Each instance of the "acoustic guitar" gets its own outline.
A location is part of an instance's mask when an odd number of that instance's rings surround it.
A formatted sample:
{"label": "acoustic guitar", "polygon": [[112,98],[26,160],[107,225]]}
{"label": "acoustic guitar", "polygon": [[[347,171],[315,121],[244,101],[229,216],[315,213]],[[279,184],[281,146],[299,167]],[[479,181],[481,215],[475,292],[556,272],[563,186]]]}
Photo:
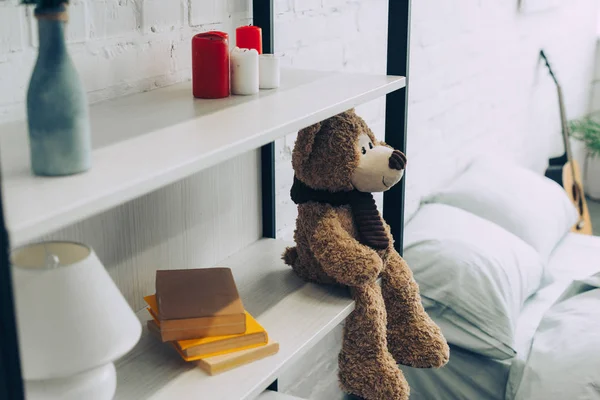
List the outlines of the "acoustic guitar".
{"label": "acoustic guitar", "polygon": [[573,158],[569,139],[570,133],[564,103],[562,89],[543,50],[540,50],[540,56],[544,61],[553,80],[557,88],[563,140],[565,152],[562,156],[551,158],[549,160],[549,165],[545,173],[546,177],[550,178],[563,186],[566,191],[568,196],[577,209],[579,217],[577,222],[571,231],[576,233],[592,235],[592,225],[587,204],[584,193],[579,165]]}

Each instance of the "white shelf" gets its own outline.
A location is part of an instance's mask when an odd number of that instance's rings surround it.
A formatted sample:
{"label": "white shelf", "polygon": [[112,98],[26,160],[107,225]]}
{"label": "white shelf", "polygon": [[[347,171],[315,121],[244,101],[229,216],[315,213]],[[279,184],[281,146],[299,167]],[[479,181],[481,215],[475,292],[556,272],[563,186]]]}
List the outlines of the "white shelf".
{"label": "white shelf", "polygon": [[265,391],[256,399],[259,400],[303,400],[303,399],[293,396],[282,393],[271,391]]}
{"label": "white shelf", "polygon": [[[354,304],[345,289],[323,286],[307,283],[296,277],[290,267],[283,263],[280,257],[288,243],[271,239],[263,239],[218,264],[231,267],[245,307],[265,328],[271,338],[281,345],[277,354],[215,376],[209,376],[200,369],[183,361],[170,345],[161,343],[144,329],[141,340],[133,351],[117,362],[117,372],[118,382],[116,399],[151,399],[155,400],[188,399],[234,400],[253,399],[260,395],[279,375],[283,368],[291,364],[346,318],[354,308]],[[144,322],[150,315],[142,309],[138,315]]]}
{"label": "white shelf", "polygon": [[268,143],[277,138],[405,86],[405,78],[377,75],[289,70],[282,70],[282,88],[262,92],[254,96],[237,96],[216,100],[193,100],[190,82],[100,103],[91,107],[91,118],[94,148],[92,169],[88,173],[62,178],[35,178],[30,172],[26,124],[22,122],[11,123],[0,126],[0,157],[2,168],[7,224],[13,246],[17,245],[145,194],[230,158]]}

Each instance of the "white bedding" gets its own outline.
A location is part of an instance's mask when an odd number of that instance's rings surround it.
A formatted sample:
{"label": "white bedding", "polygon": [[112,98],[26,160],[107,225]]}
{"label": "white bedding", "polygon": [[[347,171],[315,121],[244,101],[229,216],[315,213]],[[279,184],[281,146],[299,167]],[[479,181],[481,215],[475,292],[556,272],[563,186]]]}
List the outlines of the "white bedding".
{"label": "white bedding", "polygon": [[443,204],[424,204],[405,228],[404,257],[410,266],[419,285],[423,306],[449,339],[449,343],[489,358],[508,359],[515,357],[514,334],[518,318],[525,302],[540,286],[544,272],[544,264],[535,249],[516,236],[495,224],[461,209]]}
{"label": "white bedding", "polygon": [[[592,237],[574,234],[568,234],[557,247],[551,256],[548,267],[548,272],[554,282],[539,291],[527,301],[518,319],[515,336],[515,348],[518,354],[514,359],[502,361],[493,360],[456,348],[452,348],[450,361],[446,367],[438,370],[423,370],[406,367],[401,367],[411,387],[411,400],[463,400],[497,400],[530,400],[520,395],[527,393],[528,389],[524,372],[529,355],[532,341],[537,328],[545,314],[561,295],[574,279],[580,279],[600,271],[600,237]],[[520,397],[514,398],[518,391]],[[521,382],[523,375],[525,379]]]}
{"label": "white bedding", "polygon": [[573,284],[571,296],[567,298],[561,298],[546,314],[539,325],[533,340],[527,361],[524,367],[520,382],[512,399],[519,400],[531,400],[560,399],[585,400],[600,399],[600,336],[598,332],[600,328],[600,272],[592,278],[587,278],[585,283],[578,281]]}
{"label": "white bedding", "polygon": [[[556,283],[543,289],[527,301],[518,319],[515,337],[515,349],[518,355],[510,360],[495,360],[452,346],[451,351],[450,362],[443,368],[436,370],[427,370],[401,367],[411,387],[410,400],[504,400],[512,381],[519,383],[524,364],[529,352],[529,345],[537,327],[544,314],[561,294],[568,285],[568,280],[566,284]],[[512,367],[514,362],[520,362],[520,373],[514,373]],[[448,332],[444,332],[448,340],[452,340]],[[600,238],[598,238],[598,247],[600,250]],[[508,394],[505,399],[513,399]]]}
{"label": "white bedding", "polygon": [[550,270],[556,282],[541,291],[537,294],[547,300],[554,300],[550,308],[546,307],[542,317],[523,324],[521,332],[516,333],[523,339],[518,343],[521,353],[515,360],[511,368],[506,394],[506,400],[532,400],[553,398],[562,399],[600,399],[600,317],[600,238],[573,234],[569,234],[553,254]]}
{"label": "white bedding", "polygon": [[552,277],[553,283],[540,290],[527,301],[518,320],[516,334],[516,349],[518,354],[524,355],[528,353],[532,338],[544,314],[570,284],[573,280],[585,278],[600,271],[600,237],[589,236],[569,233],[561,242],[553,252],[547,268],[548,276]]}

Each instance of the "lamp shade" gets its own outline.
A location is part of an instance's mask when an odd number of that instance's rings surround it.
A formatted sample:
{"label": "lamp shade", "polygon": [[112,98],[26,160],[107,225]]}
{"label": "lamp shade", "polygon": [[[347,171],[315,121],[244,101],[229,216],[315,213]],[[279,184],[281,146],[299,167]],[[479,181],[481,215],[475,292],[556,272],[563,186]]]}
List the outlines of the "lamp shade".
{"label": "lamp shade", "polygon": [[137,342],[141,334],[141,324],[91,248],[79,243],[57,241],[32,244],[14,250],[11,255],[20,351],[24,378],[28,380],[40,380],[66,377],[110,363],[127,353]]}

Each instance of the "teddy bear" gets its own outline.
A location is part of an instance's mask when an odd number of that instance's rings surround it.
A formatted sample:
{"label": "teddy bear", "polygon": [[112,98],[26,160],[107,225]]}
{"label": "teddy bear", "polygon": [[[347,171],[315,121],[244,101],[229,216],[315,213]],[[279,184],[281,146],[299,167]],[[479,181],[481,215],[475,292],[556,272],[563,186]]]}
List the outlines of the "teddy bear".
{"label": "teddy bear", "polygon": [[292,155],[292,163],[295,175],[290,195],[298,208],[295,235],[295,247],[286,248],[283,259],[301,278],[312,282],[347,286],[355,302],[355,308],[345,321],[342,349],[338,357],[340,386],[345,392],[370,400],[403,400],[409,398],[409,387],[397,364],[421,368],[441,367],[449,360],[449,347],[439,328],[429,317],[422,306],[418,286],[407,264],[394,248],[389,227],[379,214],[372,193],[386,191],[401,180],[406,164],[405,154],[377,140],[363,119],[352,109],[301,130],[298,134]]}

